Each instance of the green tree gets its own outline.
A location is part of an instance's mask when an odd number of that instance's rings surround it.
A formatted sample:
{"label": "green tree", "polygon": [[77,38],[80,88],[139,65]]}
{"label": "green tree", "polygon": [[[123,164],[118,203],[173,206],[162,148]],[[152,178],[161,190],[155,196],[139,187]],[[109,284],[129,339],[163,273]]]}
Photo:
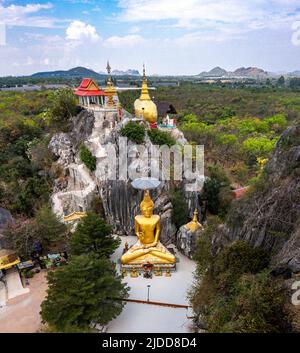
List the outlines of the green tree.
{"label": "green tree", "polygon": [[72,257],[68,265],[48,273],[48,286],[47,296],[41,307],[41,313],[42,319],[55,329],[61,331],[75,332],[79,329],[86,330],[90,328],[95,324],[105,325],[120,314],[124,305],[121,299],[126,298],[128,291],[126,285],[121,283],[121,277],[117,275],[114,264],[107,259],[100,258],[94,254],[86,254]]}
{"label": "green tree", "polygon": [[120,243],[119,239],[114,238],[111,233],[113,228],[104,221],[104,220],[94,213],[88,213],[87,216],[83,217],[79,223],[74,233],[71,238],[70,243],[70,248],[72,255],[78,255],[85,254],[90,252],[94,252],[101,256],[108,257],[117,249]]}
{"label": "green tree", "polygon": [[65,224],[63,224],[53,212],[50,207],[44,206],[36,212],[35,218],[39,231],[43,235],[43,239],[50,244],[52,242],[62,239],[65,234],[66,234],[67,228]]}
{"label": "green tree", "polygon": [[84,144],[81,144],[80,147],[80,158],[81,160],[86,166],[89,170],[94,171],[96,170],[96,165],[97,159]]}
{"label": "green tree", "polygon": [[48,250],[53,242],[64,239],[67,230],[65,225],[59,221],[59,220],[49,207],[43,206],[36,214],[35,218],[28,219],[28,220],[21,219],[9,225],[4,234],[5,240],[10,248],[16,251],[18,255],[24,258],[28,258],[31,254],[35,243],[39,242],[42,246],[45,252]]}
{"label": "green tree", "polygon": [[31,219],[26,221],[20,220],[16,222],[9,225],[4,232],[4,238],[6,243],[8,247],[16,252],[21,258],[28,259],[33,251],[34,242],[38,242],[42,243],[43,241],[42,235],[39,231],[38,226],[35,220]]}
{"label": "green tree", "polygon": [[[213,165],[208,167],[208,172],[209,170],[210,177],[205,180],[203,188],[203,197],[207,202],[208,211],[215,215],[219,214],[220,208],[222,208],[222,215],[225,215],[230,205],[230,200],[225,201],[226,197],[226,193],[230,193],[230,181],[227,175],[224,170],[217,165]],[[223,198],[222,196],[223,203],[221,203],[220,195],[222,191]]]}
{"label": "green tree", "polygon": [[172,221],[175,225],[178,228],[183,225],[187,223],[189,219],[189,214],[188,209],[183,192],[180,190],[176,190],[171,193],[170,198],[173,207],[172,210]]}
{"label": "green tree", "polygon": [[69,125],[70,118],[76,114],[77,110],[77,101],[76,97],[71,89],[59,89],[61,90],[53,91],[49,98],[50,100],[50,108],[49,112],[51,121],[51,125],[57,128],[64,129]]}

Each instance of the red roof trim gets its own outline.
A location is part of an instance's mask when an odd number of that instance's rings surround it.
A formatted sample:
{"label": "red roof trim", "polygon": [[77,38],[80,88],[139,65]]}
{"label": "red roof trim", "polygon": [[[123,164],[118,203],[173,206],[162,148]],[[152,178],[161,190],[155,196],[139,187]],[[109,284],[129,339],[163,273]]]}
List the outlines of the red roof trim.
{"label": "red roof trim", "polygon": [[86,91],[82,90],[77,90],[76,92],[75,90],[75,95],[80,96],[106,96],[106,93],[104,91],[100,90],[89,90],[91,91],[87,90]]}

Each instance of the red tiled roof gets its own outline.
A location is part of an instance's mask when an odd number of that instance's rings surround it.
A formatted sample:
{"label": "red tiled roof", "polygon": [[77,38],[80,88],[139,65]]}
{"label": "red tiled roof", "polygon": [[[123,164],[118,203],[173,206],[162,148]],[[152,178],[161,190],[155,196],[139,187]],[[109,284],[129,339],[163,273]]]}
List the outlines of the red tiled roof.
{"label": "red tiled roof", "polygon": [[244,195],[248,189],[248,185],[247,187],[243,187],[233,190],[232,191],[233,194],[236,199],[238,199],[242,197],[243,195],[244,197]]}
{"label": "red tiled roof", "polygon": [[[84,78],[81,83],[79,87],[76,88],[75,94],[79,96],[103,96],[107,94],[102,90],[100,90],[97,84],[90,78]],[[89,85],[90,87],[92,85],[97,88],[99,89],[89,89]]]}

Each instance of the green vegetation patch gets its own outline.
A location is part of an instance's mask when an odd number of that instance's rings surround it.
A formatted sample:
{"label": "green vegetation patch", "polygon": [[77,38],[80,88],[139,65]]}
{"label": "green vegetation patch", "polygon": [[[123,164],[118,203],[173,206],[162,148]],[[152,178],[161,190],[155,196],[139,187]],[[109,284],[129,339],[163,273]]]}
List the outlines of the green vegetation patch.
{"label": "green vegetation patch", "polygon": [[131,121],[125,125],[121,130],[121,135],[126,137],[133,142],[138,143],[136,144],[141,144],[144,142],[145,134],[145,129],[143,125]]}
{"label": "green vegetation patch", "polygon": [[81,160],[91,172],[96,170],[96,165],[97,159],[84,144],[81,144],[80,147],[80,158]]}

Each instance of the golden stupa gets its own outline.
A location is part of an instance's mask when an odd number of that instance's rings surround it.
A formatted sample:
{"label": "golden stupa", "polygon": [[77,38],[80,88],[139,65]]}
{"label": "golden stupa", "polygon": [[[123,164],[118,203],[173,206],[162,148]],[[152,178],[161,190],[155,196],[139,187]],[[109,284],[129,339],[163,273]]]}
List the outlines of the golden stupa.
{"label": "golden stupa", "polygon": [[159,240],[160,232],[160,216],[153,214],[154,204],[150,196],[149,191],[145,191],[143,200],[140,205],[142,215],[137,215],[135,218],[135,232],[139,241],[125,252],[121,258],[122,265],[136,266],[140,268],[145,264],[151,264],[155,266],[169,266],[174,267],[176,262],[175,256],[169,252]]}
{"label": "golden stupa", "polygon": [[198,212],[196,208],[194,212],[193,218],[190,222],[185,225],[186,228],[193,232],[195,232],[199,229],[201,229],[204,227],[198,221]]}
{"label": "golden stupa", "polygon": [[113,99],[117,94],[116,88],[114,87],[111,74],[111,68],[109,64],[109,62],[107,62],[107,70],[108,76],[107,85],[105,89],[105,92],[108,98],[107,102],[107,106],[112,108],[115,107],[115,104]]}
{"label": "golden stupa", "polygon": [[140,98],[135,101],[134,104],[135,114],[137,118],[141,117],[146,121],[150,123],[156,123],[157,121],[158,113],[156,104],[152,101],[149,95],[148,89],[147,80],[145,73],[145,65],[143,68],[143,78],[142,85],[141,94]]}

